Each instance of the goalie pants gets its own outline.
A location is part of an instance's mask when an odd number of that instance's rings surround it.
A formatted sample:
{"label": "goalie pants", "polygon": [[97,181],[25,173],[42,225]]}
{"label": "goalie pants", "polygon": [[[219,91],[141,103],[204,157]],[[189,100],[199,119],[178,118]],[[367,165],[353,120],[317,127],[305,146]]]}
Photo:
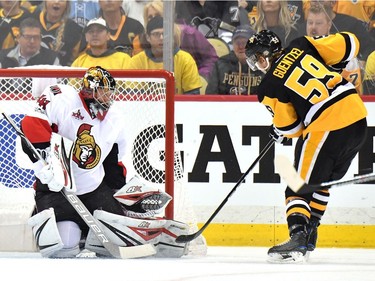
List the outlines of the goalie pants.
{"label": "goalie pants", "polygon": [[[298,172],[307,183],[316,184],[340,179],[345,175],[349,168],[352,161],[362,147],[365,142],[367,133],[367,122],[365,118],[344,128],[335,131],[317,132],[310,133],[303,139],[301,136],[297,141],[295,149],[295,166]],[[310,216],[320,220],[324,213],[328,204],[329,194],[328,189],[318,191],[314,193],[301,195],[294,193],[291,189],[287,188],[285,193],[287,208],[287,218],[289,229],[293,229],[293,225],[303,225],[309,221]]]}
{"label": "goalie pants", "polygon": [[[56,222],[63,221],[72,221],[78,224],[84,236],[86,236],[88,232],[88,227],[87,225],[74,208],[61,192],[53,192],[45,190],[41,191],[37,183],[37,189],[35,197],[36,205],[36,211],[40,212],[53,206],[55,212]],[[123,215],[123,211],[121,205],[113,196],[113,190],[108,187],[103,181],[96,190],[79,196],[78,197],[90,212],[92,215],[95,210],[103,210],[114,214]]]}

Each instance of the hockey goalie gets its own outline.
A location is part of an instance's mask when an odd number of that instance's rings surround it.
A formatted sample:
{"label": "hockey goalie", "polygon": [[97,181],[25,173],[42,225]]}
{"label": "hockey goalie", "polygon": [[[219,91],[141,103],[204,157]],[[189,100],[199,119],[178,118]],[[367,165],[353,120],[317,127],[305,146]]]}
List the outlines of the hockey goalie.
{"label": "hockey goalie", "polygon": [[[22,148],[33,163],[32,167],[35,174],[35,211],[29,221],[38,248],[42,256],[55,258],[76,257],[84,248],[99,256],[112,256],[97,233],[99,227],[105,239],[122,248],[136,248],[141,245],[151,245],[157,250],[151,254],[158,257],[182,257],[187,251],[187,245],[174,243],[176,236],[188,233],[188,226],[184,223],[163,218],[163,211],[172,198],[166,193],[141,182],[139,178],[134,177],[126,183],[126,169],[120,159],[125,159],[125,148],[127,144],[125,139],[126,125],[121,119],[121,115],[112,104],[116,94],[116,81],[107,70],[98,66],[87,69],[82,81],[82,88],[77,92],[72,86],[60,84],[48,86],[40,95],[37,100],[36,110],[31,114],[25,116],[21,122],[21,129],[29,144],[22,142]],[[80,208],[76,208],[68,199],[67,192],[76,195],[88,211],[89,216],[85,217],[80,214]],[[101,223],[93,227],[89,224],[90,216]]]}

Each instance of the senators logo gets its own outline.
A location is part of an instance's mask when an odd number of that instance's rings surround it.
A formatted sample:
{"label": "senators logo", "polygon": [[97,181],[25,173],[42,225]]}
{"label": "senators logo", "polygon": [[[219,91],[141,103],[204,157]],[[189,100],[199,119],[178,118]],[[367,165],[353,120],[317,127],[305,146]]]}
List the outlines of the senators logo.
{"label": "senators logo", "polygon": [[100,147],[96,144],[95,139],[91,134],[92,125],[86,124],[82,124],[79,128],[77,134],[77,139],[75,142],[73,152],[73,160],[80,168],[87,169],[91,169],[97,166],[100,160],[101,155],[101,151]]}

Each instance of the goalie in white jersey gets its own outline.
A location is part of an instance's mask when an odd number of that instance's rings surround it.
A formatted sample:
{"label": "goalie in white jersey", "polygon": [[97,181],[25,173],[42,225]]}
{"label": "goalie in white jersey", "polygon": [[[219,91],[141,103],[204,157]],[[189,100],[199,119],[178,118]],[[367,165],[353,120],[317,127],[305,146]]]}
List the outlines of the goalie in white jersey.
{"label": "goalie in white jersey", "polygon": [[[110,225],[115,225],[115,230],[127,234],[115,238],[114,243],[120,246],[130,246],[147,243],[158,244],[161,235],[170,222],[164,219],[152,219],[147,223],[148,229],[142,230],[145,235],[139,236],[128,228],[140,225],[144,217],[132,218],[123,215],[131,209],[132,214],[139,212],[143,214],[150,210],[142,209],[143,204],[131,204],[125,210],[123,203],[114,197],[114,191],[126,187],[126,168],[120,160],[124,159],[126,146],[125,131],[121,118],[121,114],[111,107],[116,93],[116,81],[107,70],[97,66],[88,69],[83,78],[82,87],[78,93],[72,86],[60,84],[48,86],[37,100],[37,107],[33,115],[25,116],[21,123],[21,128],[26,136],[47,162],[35,158],[31,151],[25,146],[23,148],[33,162],[33,167],[36,177],[35,189],[36,215],[30,218],[29,223],[32,227],[41,254],[45,257],[74,257],[82,250],[81,237],[87,237],[85,248],[103,255],[109,254],[100,244],[87,225],[60,191],[63,187],[54,173],[54,167],[51,163],[51,136],[54,132],[74,142],[73,147],[71,166],[76,188],[75,192],[90,212],[96,217]],[[152,196],[160,195],[164,205],[170,201],[169,195],[151,191]],[[176,236],[182,234],[178,231],[185,231],[185,225],[177,222],[177,232]],[[181,256],[185,250],[183,246],[178,253],[172,253],[171,256]],[[147,236],[149,230],[158,231],[160,235]],[[139,198],[144,199],[145,193],[140,192]],[[171,242],[176,237],[171,237]],[[105,232],[110,230],[106,228]]]}

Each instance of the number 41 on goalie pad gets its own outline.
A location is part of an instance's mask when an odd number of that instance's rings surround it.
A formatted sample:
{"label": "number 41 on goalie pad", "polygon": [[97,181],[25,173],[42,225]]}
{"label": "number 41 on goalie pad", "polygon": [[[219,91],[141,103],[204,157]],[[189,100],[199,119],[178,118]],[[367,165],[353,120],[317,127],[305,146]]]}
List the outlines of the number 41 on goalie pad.
{"label": "number 41 on goalie pad", "polygon": [[51,160],[51,164],[53,169],[55,180],[59,183],[64,186],[65,190],[72,192],[76,192],[76,187],[72,173],[72,168],[70,159],[72,154],[73,142],[70,140],[56,133],[52,133],[51,140],[51,150],[50,154]]}

